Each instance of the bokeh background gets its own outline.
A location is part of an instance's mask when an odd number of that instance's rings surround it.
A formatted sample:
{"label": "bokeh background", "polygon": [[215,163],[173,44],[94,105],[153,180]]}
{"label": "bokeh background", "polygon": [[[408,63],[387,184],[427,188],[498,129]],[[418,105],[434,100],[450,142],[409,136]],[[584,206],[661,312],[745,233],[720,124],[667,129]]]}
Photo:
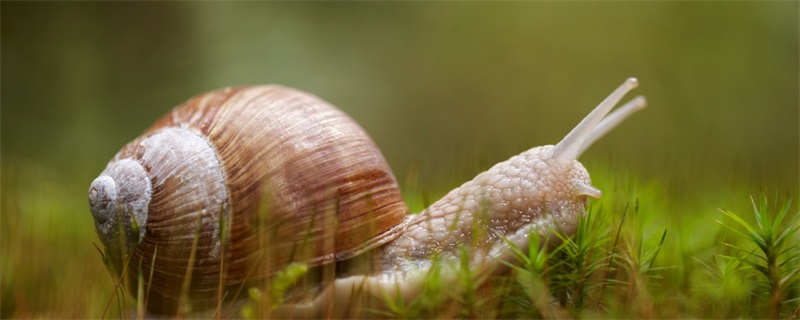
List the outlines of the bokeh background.
{"label": "bokeh background", "polygon": [[799,4],[795,2],[399,2],[361,3],[157,2],[135,3],[57,2],[2,2],[0,150],[2,157],[2,222],[0,273],[2,284],[0,316],[98,317],[114,287],[91,243],[97,241],[86,201],[87,186],[120,148],[174,106],[200,92],[231,85],[278,83],[311,92],[337,105],[358,121],[374,137],[407,193],[438,196],[495,163],[528,148],[557,142],[589,111],[628,76],[638,77],[642,85],[634,93],[647,96],[650,105],[593,146],[581,159],[591,173],[658,184],[671,217],[688,219],[702,213],[686,211],[725,207],[718,194],[797,193],[800,158]]}

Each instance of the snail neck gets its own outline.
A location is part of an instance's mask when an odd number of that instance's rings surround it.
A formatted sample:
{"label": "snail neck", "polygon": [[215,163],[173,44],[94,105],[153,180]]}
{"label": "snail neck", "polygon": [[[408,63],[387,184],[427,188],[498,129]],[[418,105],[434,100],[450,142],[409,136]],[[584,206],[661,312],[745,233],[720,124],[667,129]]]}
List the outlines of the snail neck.
{"label": "snail neck", "polygon": [[435,260],[459,261],[465,252],[475,267],[500,258],[508,247],[507,240],[519,247],[527,246],[527,237],[531,232],[547,237],[555,230],[570,233],[577,223],[578,218],[585,213],[586,195],[580,187],[590,184],[588,173],[576,160],[568,165],[550,157],[553,146],[544,146],[529,150],[504,162],[498,164],[455,189],[419,214],[408,217],[408,225],[398,238],[384,246],[380,255],[382,271],[387,272],[424,268]]}

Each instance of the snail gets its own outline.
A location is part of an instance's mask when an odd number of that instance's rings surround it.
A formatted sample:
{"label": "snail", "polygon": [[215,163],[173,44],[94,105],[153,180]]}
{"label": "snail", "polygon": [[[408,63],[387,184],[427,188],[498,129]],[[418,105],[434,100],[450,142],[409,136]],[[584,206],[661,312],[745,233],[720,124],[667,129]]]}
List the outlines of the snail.
{"label": "snail", "polygon": [[[314,95],[277,85],[224,88],[196,96],[172,110],[117,153],[89,188],[88,200],[98,235],[118,273],[124,272],[144,289],[148,313],[174,315],[186,304],[193,310],[207,309],[245,286],[263,284],[294,262],[312,268],[340,266],[332,277],[321,280],[311,296],[280,307],[297,315],[316,316],[331,303],[347,303],[355,285],[372,292],[412,295],[422,284],[419,275],[431,266],[432,257],[444,261],[455,261],[465,247],[475,268],[499,264],[507,258],[509,245],[525,247],[531,234],[550,238],[556,229],[566,234],[574,233],[578,218],[586,213],[588,197],[601,198],[602,192],[591,184],[588,172],[576,159],[594,142],[647,103],[640,95],[610,114],[611,110],[639,81],[629,77],[557,144],[532,148],[494,166],[450,192],[418,214],[412,214],[403,201],[397,181],[383,156],[364,130],[345,113]],[[367,267],[348,262],[369,254]]]}

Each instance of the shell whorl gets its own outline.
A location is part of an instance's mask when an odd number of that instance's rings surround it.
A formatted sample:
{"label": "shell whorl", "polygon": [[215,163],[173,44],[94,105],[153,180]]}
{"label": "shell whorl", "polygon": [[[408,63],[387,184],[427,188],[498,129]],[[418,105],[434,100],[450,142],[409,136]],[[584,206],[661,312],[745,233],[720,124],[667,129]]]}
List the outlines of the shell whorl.
{"label": "shell whorl", "polygon": [[[111,246],[110,252],[120,255],[123,248],[119,247],[120,243],[139,243],[145,232],[144,228],[138,228],[138,232],[134,232],[133,225],[145,224],[147,219],[147,210],[152,194],[152,186],[145,170],[139,162],[128,159],[124,159],[110,164],[99,177],[92,182],[89,192],[90,209],[94,218],[97,231],[106,246]],[[129,249],[126,244],[124,249]]]}
{"label": "shell whorl", "polygon": [[[154,271],[154,278],[158,279],[148,291],[153,293],[153,308],[172,309],[167,305],[159,305],[170,297],[179,297],[191,261],[193,284],[196,291],[211,291],[216,281],[208,279],[213,276],[218,280],[222,239],[219,220],[230,214],[229,199],[221,167],[212,145],[195,131],[182,127],[162,127],[148,132],[129,144],[118,153],[101,176],[94,181],[90,192],[90,202],[100,236],[118,267],[127,256],[149,273],[151,265],[157,265]],[[115,206],[106,206],[107,210],[94,209],[105,202],[92,199],[109,198],[114,194],[111,184],[122,186],[113,201]],[[101,226],[102,215],[111,216]],[[138,275],[138,269],[129,267],[130,272]],[[118,230],[122,230],[126,237],[120,237]],[[132,232],[134,224],[139,233]],[[104,228],[112,232],[103,232]]]}
{"label": "shell whorl", "polygon": [[113,243],[121,238],[114,234],[102,241],[111,249],[118,246],[131,251],[131,266],[141,265],[143,275],[151,274],[150,266],[154,265],[152,287],[148,288],[148,309],[161,313],[174,312],[183,289],[188,289],[189,298],[201,305],[216,300],[220,281],[225,288],[268,276],[291,262],[301,262],[311,266],[345,259],[394,239],[399,231],[408,212],[394,177],[380,152],[363,129],[344,113],[313,95],[280,86],[256,86],[221,89],[194,97],[160,119],[140,137],[124,147],[90,188],[90,202],[99,234],[104,238],[100,221],[110,215],[118,215],[124,189],[116,176],[105,174],[122,163],[133,163],[142,168],[152,186],[152,195],[145,210],[146,223],[139,222],[141,235],[136,243],[126,237],[124,247]]}

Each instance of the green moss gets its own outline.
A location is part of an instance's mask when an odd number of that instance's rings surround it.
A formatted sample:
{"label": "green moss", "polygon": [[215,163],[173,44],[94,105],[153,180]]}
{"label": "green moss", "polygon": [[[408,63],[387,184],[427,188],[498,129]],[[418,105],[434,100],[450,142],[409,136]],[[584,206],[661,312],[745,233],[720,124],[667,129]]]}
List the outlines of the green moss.
{"label": "green moss", "polygon": [[[377,298],[388,305],[378,315],[400,318],[545,318],[690,317],[694,318],[789,317],[800,301],[798,286],[800,260],[797,204],[790,201],[794,189],[772,198],[756,197],[750,204],[746,185],[732,185],[729,190],[717,190],[704,195],[707,200],[700,201],[695,197],[673,197],[674,190],[660,181],[643,181],[623,170],[593,168],[593,180],[604,192],[604,199],[590,200],[588,214],[581,219],[577,233],[564,239],[560,245],[543,251],[536,245],[513,251],[517,261],[506,276],[479,277],[467,264],[445,267],[438,264],[429,272],[420,295],[412,300]],[[132,295],[117,287],[118,281],[107,275],[102,256],[92,244],[99,244],[85,201],[85,194],[76,195],[68,193],[63,180],[43,168],[12,161],[3,161],[0,278],[2,285],[2,317],[128,317],[143,305]],[[295,266],[280,277],[285,285],[273,287],[268,296],[277,304],[281,295],[303,271],[302,266]],[[442,283],[441,272],[456,272],[456,283]],[[417,205],[423,202],[421,193],[410,193]],[[243,308],[241,316],[255,316]]]}

